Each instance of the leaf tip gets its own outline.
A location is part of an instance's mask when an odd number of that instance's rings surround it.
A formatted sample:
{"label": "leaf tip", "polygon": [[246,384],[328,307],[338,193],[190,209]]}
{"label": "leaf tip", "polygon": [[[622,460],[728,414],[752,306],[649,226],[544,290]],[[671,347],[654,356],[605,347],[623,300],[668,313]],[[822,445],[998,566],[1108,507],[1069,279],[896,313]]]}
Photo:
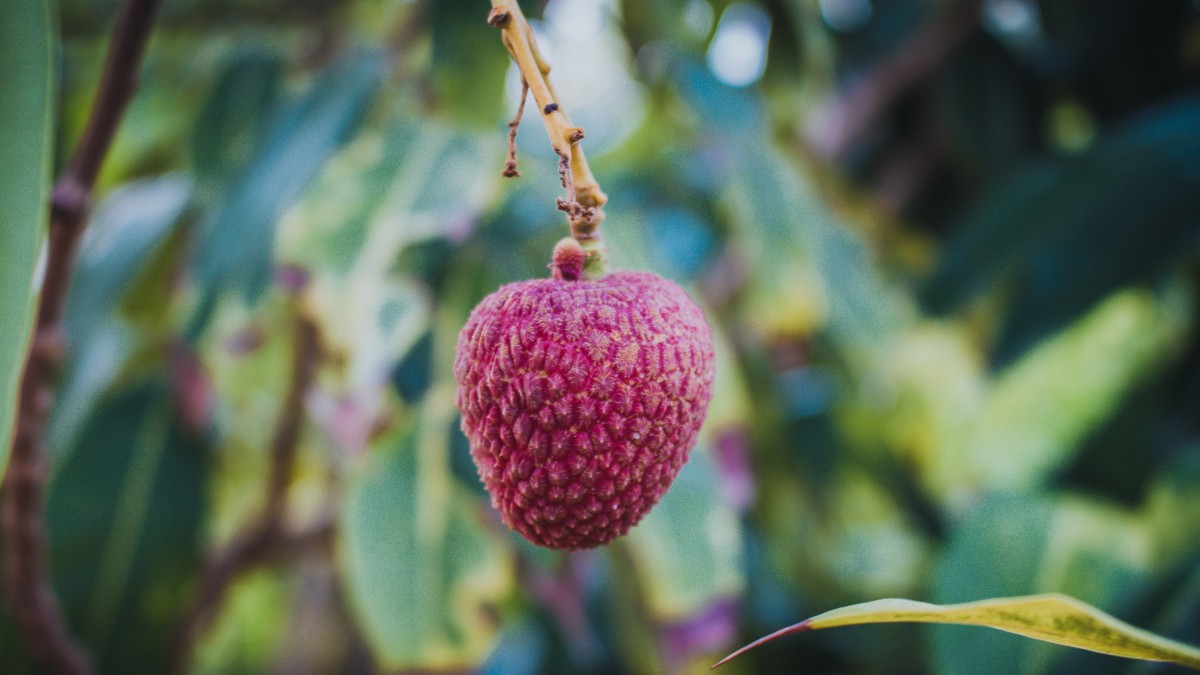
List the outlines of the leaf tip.
{"label": "leaf tip", "polygon": [[786,627],[758,639],[738,649],[711,666],[709,670],[714,670],[744,653],[753,649],[765,643],[788,634],[805,631],[812,628],[811,619]]}

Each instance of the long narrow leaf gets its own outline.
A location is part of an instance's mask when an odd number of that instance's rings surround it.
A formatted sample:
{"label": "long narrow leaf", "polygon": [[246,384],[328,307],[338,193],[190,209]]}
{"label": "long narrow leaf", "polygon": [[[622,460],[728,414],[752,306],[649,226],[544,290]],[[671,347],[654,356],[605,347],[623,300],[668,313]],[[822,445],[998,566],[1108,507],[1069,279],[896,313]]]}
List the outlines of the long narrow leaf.
{"label": "long narrow leaf", "polygon": [[34,272],[45,231],[51,168],[51,125],[54,106],[53,63],[56,35],[53,9],[49,0],[18,0],[4,3],[3,17],[0,21],[0,138],[0,477],[7,456],[21,370],[26,354],[33,320]]}
{"label": "long narrow leaf", "polygon": [[732,653],[713,666],[715,668],[760,645],[791,633],[852,625],[907,622],[933,623],[984,626],[1048,642],[1115,656],[1153,661],[1169,662],[1200,670],[1200,649],[1159,636],[1121,621],[1083,602],[1062,594],[1043,594],[1009,598],[999,598],[961,604],[937,605],[903,599],[885,599],[838,608],[772,633]]}

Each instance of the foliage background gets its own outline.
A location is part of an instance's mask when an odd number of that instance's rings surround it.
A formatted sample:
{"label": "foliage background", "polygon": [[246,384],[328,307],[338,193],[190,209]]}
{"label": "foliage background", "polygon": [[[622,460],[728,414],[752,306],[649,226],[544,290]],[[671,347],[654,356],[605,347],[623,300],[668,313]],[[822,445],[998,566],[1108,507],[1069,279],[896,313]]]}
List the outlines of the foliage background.
{"label": "foliage background", "polygon": [[[1069,593],[1137,624],[1195,644],[1200,640],[1200,11],[1193,1],[871,0],[561,0],[525,4],[610,203],[604,230],[616,266],[646,268],[682,282],[706,308],[718,338],[718,385],[702,439],[669,495],[629,537],[606,549],[567,556],[533,548],[505,529],[487,503],[457,425],[450,368],[456,335],[473,304],[502,283],[544,274],[551,244],[564,234],[552,156],[534,111],[520,134],[522,179],[499,178],[518,81],[480,0],[167,0],[141,84],[108,162],[69,303],[70,353],[51,430],[53,465],[48,510],[54,580],[72,627],[108,673],[161,672],[176,622],[194,600],[201,563],[261,509],[270,436],[287,387],[297,313],[319,325],[326,354],[307,402],[300,467],[288,495],[289,523],[335,522],[331,547],[290,552],[240,577],[193,659],[194,672],[697,672],[742,642],[835,606],[892,595],[949,602],[1054,590]],[[799,636],[775,643],[725,667],[732,672],[891,673],[1168,673],[1173,669],[1084,654],[979,629],[895,625]],[[109,0],[61,0],[57,156],[63,162],[86,117],[116,3]],[[10,627],[0,627],[0,660],[6,673],[30,670]]]}

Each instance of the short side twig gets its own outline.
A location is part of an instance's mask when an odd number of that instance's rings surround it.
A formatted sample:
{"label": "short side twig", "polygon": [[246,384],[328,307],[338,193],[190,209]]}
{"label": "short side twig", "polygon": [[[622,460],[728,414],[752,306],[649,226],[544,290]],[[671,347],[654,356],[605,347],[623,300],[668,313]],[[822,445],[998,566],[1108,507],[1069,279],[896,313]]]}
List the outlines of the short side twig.
{"label": "short side twig", "polygon": [[501,176],[508,178],[513,178],[521,175],[517,165],[517,159],[516,138],[526,103],[529,90],[528,83],[522,78],[522,91],[515,116],[508,124],[508,150],[506,164]]}
{"label": "short side twig", "polygon": [[305,398],[312,386],[322,355],[321,340],[317,324],[308,316],[302,303],[298,302],[290,380],[284,403],[276,423],[271,445],[271,466],[266,488],[266,497],[263,509],[256,521],[206,562],[193,604],[184,615],[170,654],[169,673],[186,673],[195,644],[216,617],[233,582],[243,573],[311,539],[327,539],[333,528],[332,520],[312,532],[288,533],[285,522],[287,489],[294,470],[299,438],[305,416]]}
{"label": "short side twig", "polygon": [[125,0],[120,10],[107,59],[88,123],[65,172],[53,189],[46,269],[31,347],[22,376],[12,450],[0,497],[4,545],[5,589],[19,629],[34,658],[53,672],[74,675],[93,672],[87,654],[75,643],[65,623],[49,577],[44,516],[44,489],[48,469],[44,430],[53,402],[55,382],[64,352],[62,320],[79,241],[86,226],[86,218],[93,186],[120,120],[136,88],[141,63],[160,0]]}

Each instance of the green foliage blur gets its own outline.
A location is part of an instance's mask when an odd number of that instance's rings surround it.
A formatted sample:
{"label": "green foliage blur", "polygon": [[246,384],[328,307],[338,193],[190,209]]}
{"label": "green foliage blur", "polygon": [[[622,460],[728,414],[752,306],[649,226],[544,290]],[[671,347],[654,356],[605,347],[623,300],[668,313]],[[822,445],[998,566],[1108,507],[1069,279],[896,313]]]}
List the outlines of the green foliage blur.
{"label": "green foliage blur", "polygon": [[[891,596],[947,602],[1050,591],[1066,592],[1147,629],[1200,645],[1200,4],[1187,0],[555,0],[527,3],[565,109],[588,134],[582,144],[610,201],[602,230],[616,267],[648,269],[681,282],[705,309],[717,336],[717,387],[700,442],[669,494],[631,534],[605,549],[568,555],[537,549],[504,528],[477,479],[452,401],[454,341],[472,306],[503,283],[545,275],[552,244],[567,233],[553,155],[531,102],[518,138],[521,178],[500,178],[520,82],[480,0],[166,0],[137,96],[107,162],[69,301],[69,355],[49,436],[54,453],[47,513],[54,582],[72,629],[107,673],[162,673],[180,615],[195,602],[202,565],[262,509],[273,429],[288,385],[297,313],[320,326],[324,358],[306,405],[299,466],[287,496],[289,528],[332,519],[336,532],[328,549],[288,551],[239,577],[191,659],[194,673],[322,672],[698,673],[744,642],[836,606]],[[743,656],[722,673],[1062,675],[1184,672],[1050,646],[983,629],[892,625],[791,636]],[[91,105],[116,1],[62,0],[57,162],[67,158]],[[6,618],[0,628],[0,671],[34,673]]]}

